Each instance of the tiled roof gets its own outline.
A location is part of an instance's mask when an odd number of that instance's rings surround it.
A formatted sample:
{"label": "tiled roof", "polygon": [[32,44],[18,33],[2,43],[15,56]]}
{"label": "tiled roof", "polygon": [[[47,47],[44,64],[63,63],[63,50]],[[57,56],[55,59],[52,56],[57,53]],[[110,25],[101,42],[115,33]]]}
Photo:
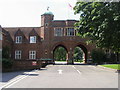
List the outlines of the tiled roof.
{"label": "tiled roof", "polygon": [[6,28],[2,28],[7,31],[8,31],[12,39],[14,40],[14,37],[15,33],[19,30],[21,30],[27,39],[29,37],[29,33],[34,29],[39,36],[40,36],[40,27],[4,27]]}

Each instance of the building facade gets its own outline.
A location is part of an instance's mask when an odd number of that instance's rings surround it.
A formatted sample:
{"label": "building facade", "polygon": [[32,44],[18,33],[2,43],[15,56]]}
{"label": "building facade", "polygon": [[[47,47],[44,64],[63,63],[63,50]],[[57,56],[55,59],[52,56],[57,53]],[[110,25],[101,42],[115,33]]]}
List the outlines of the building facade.
{"label": "building facade", "polygon": [[54,20],[54,16],[51,11],[50,13],[49,11],[41,15],[41,27],[14,27],[6,28],[1,27],[2,29],[3,35],[2,42],[3,40],[2,46],[9,46],[11,51],[10,56],[13,60],[17,61],[36,60],[47,59],[51,60],[52,63],[54,63],[54,52],[57,47],[61,46],[65,48],[67,52],[67,62],[68,64],[72,64],[73,62],[73,56],[75,47],[77,47],[77,46],[81,48],[85,54],[85,63],[87,63],[87,59],[88,59],[92,58],[90,56],[91,51],[95,48],[95,45],[93,44],[86,44],[86,40],[90,39],[88,38],[83,38],[79,36],[75,35],[77,34],[77,32],[74,28],[74,24],[78,21],[74,20]]}

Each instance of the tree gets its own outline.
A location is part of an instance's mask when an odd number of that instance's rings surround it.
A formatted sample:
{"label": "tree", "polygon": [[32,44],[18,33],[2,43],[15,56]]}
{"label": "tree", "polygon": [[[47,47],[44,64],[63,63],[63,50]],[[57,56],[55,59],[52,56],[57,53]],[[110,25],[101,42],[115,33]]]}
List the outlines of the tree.
{"label": "tree", "polygon": [[79,35],[84,36],[82,37],[87,37],[91,38],[88,40],[91,42],[95,42],[98,47],[100,47],[114,50],[115,52],[120,53],[120,42],[119,44],[120,40],[120,2],[77,2],[75,8],[74,6],[75,14],[80,13],[80,18],[79,23],[78,21],[75,25],[75,27],[78,31]]}
{"label": "tree", "polygon": [[77,60],[77,63],[80,59],[80,62],[83,58],[83,52],[80,47],[76,47],[74,51],[74,58],[76,62]]}
{"label": "tree", "polygon": [[54,56],[55,60],[59,61],[63,61],[66,60],[66,54],[67,54],[66,50],[62,47],[58,47],[54,52]]}

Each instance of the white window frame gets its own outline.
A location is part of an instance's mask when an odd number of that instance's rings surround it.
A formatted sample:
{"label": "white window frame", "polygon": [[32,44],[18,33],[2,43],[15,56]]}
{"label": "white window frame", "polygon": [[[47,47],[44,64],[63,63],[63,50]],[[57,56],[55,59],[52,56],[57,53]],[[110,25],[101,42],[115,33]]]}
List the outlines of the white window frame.
{"label": "white window frame", "polygon": [[63,28],[54,28],[54,36],[63,36]]}
{"label": "white window frame", "polygon": [[[30,43],[36,43],[36,36],[30,36]],[[31,39],[35,38],[34,39],[34,40]]]}
{"label": "white window frame", "polygon": [[21,59],[21,52],[22,54],[21,50],[16,50],[15,53],[15,59]]}
{"label": "white window frame", "polygon": [[[22,36],[16,36],[16,43],[22,43]],[[20,39],[21,39],[21,40],[20,41]]]}
{"label": "white window frame", "polygon": [[[74,28],[67,28],[67,36],[73,36],[75,35],[75,31]],[[73,31],[73,35],[71,33],[72,29]]]}
{"label": "white window frame", "polygon": [[29,59],[36,59],[36,51],[29,51]]}

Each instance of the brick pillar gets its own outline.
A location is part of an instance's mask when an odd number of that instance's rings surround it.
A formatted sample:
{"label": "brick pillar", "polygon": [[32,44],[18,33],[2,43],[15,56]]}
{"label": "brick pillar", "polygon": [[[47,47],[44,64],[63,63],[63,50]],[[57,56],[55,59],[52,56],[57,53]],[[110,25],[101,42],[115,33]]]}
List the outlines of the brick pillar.
{"label": "brick pillar", "polygon": [[51,64],[54,64],[55,63],[54,59],[54,55],[53,51],[50,51],[50,58],[52,59]]}
{"label": "brick pillar", "polygon": [[66,28],[64,28],[63,31],[63,36],[66,36]]}
{"label": "brick pillar", "polygon": [[89,51],[87,52],[87,56],[85,62],[86,64],[87,62],[87,60],[91,60],[92,59],[91,56],[91,51]]}
{"label": "brick pillar", "polygon": [[71,47],[70,50],[68,52],[68,59],[67,64],[73,64],[74,63],[73,60],[73,52]]}

